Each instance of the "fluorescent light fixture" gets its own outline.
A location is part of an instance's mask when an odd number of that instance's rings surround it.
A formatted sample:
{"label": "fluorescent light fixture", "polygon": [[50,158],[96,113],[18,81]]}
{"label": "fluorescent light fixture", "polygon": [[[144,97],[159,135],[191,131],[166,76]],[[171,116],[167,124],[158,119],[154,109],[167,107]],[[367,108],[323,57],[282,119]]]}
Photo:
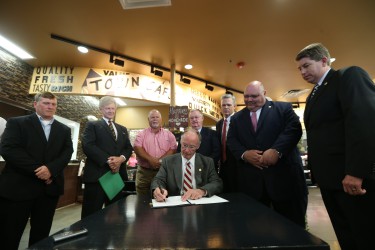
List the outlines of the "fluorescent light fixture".
{"label": "fluorescent light fixture", "polygon": [[88,53],[88,49],[86,47],[82,46],[78,46],[78,48],[77,48],[79,52],[83,53],[85,53],[83,54]]}
{"label": "fluorescent light fixture", "polygon": [[12,54],[20,58],[21,59],[33,59],[34,57],[24,50],[15,44],[4,37],[0,35],[0,46]]}
{"label": "fluorescent light fixture", "polygon": [[183,67],[188,70],[189,70],[193,68],[193,66],[191,64],[187,64]]}
{"label": "fluorescent light fixture", "polygon": [[127,105],[122,99],[118,98],[114,98],[118,106],[123,107],[121,106],[126,106]]}
{"label": "fluorescent light fixture", "polygon": [[124,10],[125,9],[134,9],[141,8],[156,7],[167,6],[171,6],[171,0],[119,0]]}
{"label": "fluorescent light fixture", "polygon": [[98,120],[98,118],[92,115],[88,115],[87,117],[88,121],[94,121]]}

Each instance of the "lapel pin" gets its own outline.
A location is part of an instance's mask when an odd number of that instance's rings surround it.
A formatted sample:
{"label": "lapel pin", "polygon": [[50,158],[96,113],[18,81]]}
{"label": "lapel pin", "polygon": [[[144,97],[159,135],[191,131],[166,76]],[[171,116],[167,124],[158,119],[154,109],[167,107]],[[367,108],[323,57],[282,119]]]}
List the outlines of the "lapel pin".
{"label": "lapel pin", "polygon": [[324,85],[327,85],[328,83],[329,82],[325,82]]}

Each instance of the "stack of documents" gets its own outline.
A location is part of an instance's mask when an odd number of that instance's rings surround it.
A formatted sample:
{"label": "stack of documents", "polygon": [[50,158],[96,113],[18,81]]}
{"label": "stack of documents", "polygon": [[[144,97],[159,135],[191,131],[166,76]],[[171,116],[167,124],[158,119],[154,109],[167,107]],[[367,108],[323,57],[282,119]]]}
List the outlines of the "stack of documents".
{"label": "stack of documents", "polygon": [[181,196],[174,196],[168,197],[165,201],[161,202],[159,202],[154,199],[152,199],[152,207],[154,208],[167,207],[179,206],[192,205],[207,204],[218,203],[227,202],[229,201],[218,196],[214,195],[214,196],[207,198],[209,197],[204,197],[200,199],[183,201],[181,200]]}

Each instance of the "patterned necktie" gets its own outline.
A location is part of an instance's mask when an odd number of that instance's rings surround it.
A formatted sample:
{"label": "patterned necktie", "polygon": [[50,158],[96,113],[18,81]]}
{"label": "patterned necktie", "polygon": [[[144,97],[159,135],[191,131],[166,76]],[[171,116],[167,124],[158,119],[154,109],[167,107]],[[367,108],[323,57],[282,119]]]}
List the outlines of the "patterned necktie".
{"label": "patterned necktie", "polygon": [[256,112],[252,112],[251,115],[251,119],[254,130],[256,133],[257,127],[257,116]]}
{"label": "patterned necktie", "polygon": [[192,176],[191,167],[189,162],[186,163],[186,164],[184,176],[183,187],[184,193],[186,193],[190,188],[191,190],[193,186],[192,183]]}
{"label": "patterned necktie", "polygon": [[318,84],[316,84],[311,94],[310,98],[312,98],[316,93],[320,85]]}
{"label": "patterned necktie", "polygon": [[117,140],[116,135],[113,124],[111,120],[108,120],[108,124],[111,131],[112,135],[115,140]]}
{"label": "patterned necktie", "polygon": [[222,134],[222,138],[220,139],[222,139],[221,143],[222,147],[222,161],[225,162],[226,160],[226,145],[227,129],[227,123],[228,123],[227,119],[224,119],[223,126]]}

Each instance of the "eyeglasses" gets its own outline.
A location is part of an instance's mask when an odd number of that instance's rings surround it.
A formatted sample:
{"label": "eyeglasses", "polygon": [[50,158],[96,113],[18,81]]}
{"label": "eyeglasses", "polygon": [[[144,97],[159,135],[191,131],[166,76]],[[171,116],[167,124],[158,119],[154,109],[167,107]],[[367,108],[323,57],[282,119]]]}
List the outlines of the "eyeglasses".
{"label": "eyeglasses", "polygon": [[197,149],[197,146],[193,145],[183,144],[181,144],[181,148],[184,149],[188,149],[193,150]]}

